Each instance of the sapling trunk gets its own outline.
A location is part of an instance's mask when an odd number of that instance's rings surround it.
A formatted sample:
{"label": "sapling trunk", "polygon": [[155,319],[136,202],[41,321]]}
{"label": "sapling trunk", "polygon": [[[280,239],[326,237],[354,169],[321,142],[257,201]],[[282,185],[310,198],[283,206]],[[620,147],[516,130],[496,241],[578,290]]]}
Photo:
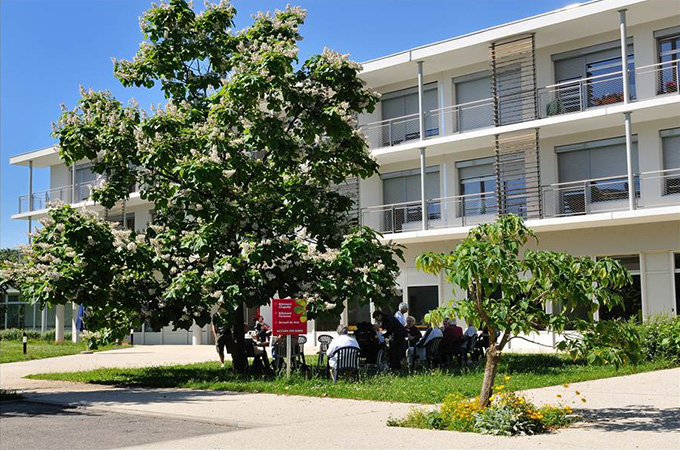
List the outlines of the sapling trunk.
{"label": "sapling trunk", "polygon": [[238,374],[244,375],[248,373],[248,362],[246,354],[245,339],[245,333],[243,320],[244,314],[244,308],[242,303],[234,312],[235,318],[233,328],[233,338],[234,342],[232,354],[232,362],[234,371]]}
{"label": "sapling trunk", "polygon": [[485,407],[489,404],[491,395],[493,394],[493,387],[501,355],[501,352],[497,349],[496,344],[492,343],[487,350],[484,377],[479,399],[479,404],[481,407]]}

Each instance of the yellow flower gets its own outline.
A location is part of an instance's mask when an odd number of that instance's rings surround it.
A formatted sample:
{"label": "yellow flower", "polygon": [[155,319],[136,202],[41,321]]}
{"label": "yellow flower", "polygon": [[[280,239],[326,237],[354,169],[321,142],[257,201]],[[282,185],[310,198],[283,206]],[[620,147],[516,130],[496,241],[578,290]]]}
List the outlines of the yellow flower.
{"label": "yellow flower", "polygon": [[505,381],[509,381],[511,378],[507,375],[505,375],[504,379]]}
{"label": "yellow flower", "polygon": [[498,387],[497,385],[497,390],[502,390],[504,387],[504,385],[499,385]]}

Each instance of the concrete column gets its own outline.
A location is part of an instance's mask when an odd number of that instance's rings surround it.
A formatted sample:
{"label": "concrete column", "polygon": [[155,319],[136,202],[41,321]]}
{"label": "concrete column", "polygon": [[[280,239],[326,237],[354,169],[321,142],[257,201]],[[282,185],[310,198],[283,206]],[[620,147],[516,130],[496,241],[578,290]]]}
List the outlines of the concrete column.
{"label": "concrete column", "polygon": [[55,305],[55,342],[62,343],[64,340],[64,330],[65,326],[64,319],[64,305]]}
{"label": "concrete column", "polygon": [[80,341],[80,333],[77,326],[77,320],[79,305],[73,302],[72,305],[71,328],[72,336],[72,340],[75,344]]}
{"label": "concrete column", "polygon": [[198,324],[194,323],[192,327],[192,344],[193,346],[197,346],[202,344],[202,329]]}
{"label": "concrete column", "polygon": [[[29,161],[29,180],[28,203],[28,211],[31,212],[33,211],[33,161]],[[32,218],[30,215],[28,218],[28,243],[30,244],[32,241],[32,235],[31,237],[32,229]]]}
{"label": "concrete column", "polygon": [[70,194],[71,202],[72,204],[76,202],[76,167],[74,162],[71,167],[71,174],[72,178],[71,183],[71,196]]}
{"label": "concrete column", "polygon": [[629,79],[627,59],[627,38],[626,15],[626,9],[619,10],[620,18],[620,39],[622,63],[622,71],[623,91],[624,103],[628,103],[630,101],[629,84]]}
{"label": "concrete column", "polygon": [[418,94],[419,116],[419,137],[422,142],[425,138],[425,126],[424,95],[423,72],[423,62],[419,61],[417,64],[418,70],[417,78],[418,88]]}
{"label": "concrete column", "polygon": [[424,147],[420,149],[420,177],[421,195],[422,225],[423,230],[428,230],[428,213],[427,209],[426,188],[426,158],[425,149]]}
{"label": "concrete column", "polygon": [[624,115],[625,138],[626,146],[627,173],[628,187],[629,208],[631,211],[636,209],[635,184],[635,179],[633,171],[633,155],[632,142],[631,119],[631,113],[627,111]]}

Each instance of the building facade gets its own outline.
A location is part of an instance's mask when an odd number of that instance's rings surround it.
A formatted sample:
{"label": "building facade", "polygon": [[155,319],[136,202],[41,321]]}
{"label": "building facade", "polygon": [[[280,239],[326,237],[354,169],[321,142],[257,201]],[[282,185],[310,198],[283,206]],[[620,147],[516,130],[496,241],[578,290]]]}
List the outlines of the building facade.
{"label": "building facade", "polygon": [[[359,124],[380,167],[380,174],[342,187],[356,194],[358,221],[383,233],[385,238],[406,245],[406,258],[398,282],[402,295],[394,301],[406,301],[419,322],[427,310],[467,294],[455,291],[442,278],[425,274],[415,269],[415,258],[425,251],[450,252],[473,226],[509,213],[523,216],[539,238],[537,247],[596,258],[606,256],[618,258],[633,273],[634,285],[624,293],[626,308],[597,314],[600,318],[637,316],[644,319],[659,314],[677,315],[680,304],[680,54],[680,2],[673,0],[596,0],[365,62],[361,76],[369,86],[382,94],[374,113],[359,116]],[[58,199],[97,209],[87,198],[95,179],[86,162],[65,168],[52,147],[11,158],[11,164],[51,168],[51,190],[22,196],[15,219],[32,221],[45,214],[46,202]],[[108,214],[128,227],[143,228],[150,218],[151,207],[133,193],[130,200]],[[370,319],[371,306],[347,305],[342,321],[351,324]],[[312,324],[311,335],[333,329],[335,324]],[[557,338],[547,333],[533,338],[549,344]],[[154,334],[162,331],[144,331],[150,342],[163,343]],[[562,306],[552,304],[548,309],[558,315]],[[191,338],[197,342],[200,333],[196,329]]]}

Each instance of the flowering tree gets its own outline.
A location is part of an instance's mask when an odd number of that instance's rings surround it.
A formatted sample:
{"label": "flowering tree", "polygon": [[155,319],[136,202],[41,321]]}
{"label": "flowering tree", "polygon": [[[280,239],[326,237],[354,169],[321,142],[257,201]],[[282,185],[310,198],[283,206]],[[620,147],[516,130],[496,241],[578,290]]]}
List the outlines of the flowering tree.
{"label": "flowering tree", "polygon": [[[134,104],[124,106],[107,92],[84,91],[75,109],[65,110],[54,130],[63,160],[68,164],[84,159],[93,160],[93,170],[105,176],[106,182],[93,193],[93,199],[108,208],[129,196],[131,184],[138,186],[141,197],[154,203],[155,212],[152,226],[135,243],[153,254],[141,274],[153,282],[154,295],[145,301],[153,318],[182,328],[207,324],[216,305],[233,312],[237,349],[242,343],[242,305],[265,305],[274,295],[306,298],[308,318],[340,314],[347,299],[384,303],[392,295],[401,249],[381,243],[373,231],[355,226],[349,215],[353,200],[330,189],[350,177],[368,177],[376,172],[378,164],[370,157],[364,136],[356,129],[355,115],[373,109],[378,97],[357,77],[361,66],[328,49],[302,63],[297,59],[299,28],[306,14],[297,7],[255,16],[252,26],[238,32],[232,31],[235,9],[226,1],[197,13],[183,0],[153,5],[139,22],[145,39],[133,60],[114,61],[115,76],[126,86],[159,86],[168,100],[148,114]],[[245,368],[240,350],[233,357],[237,371]],[[106,231],[94,244],[100,245],[113,239]],[[52,220],[69,228],[62,215],[54,214]],[[57,252],[60,245],[34,251]],[[87,265],[99,263],[94,255]],[[41,277],[47,287],[55,285]],[[100,284],[111,283],[105,276]],[[140,303],[131,307],[140,312]]]}
{"label": "flowering tree", "polygon": [[[520,257],[520,250],[531,238],[536,239],[534,233],[526,227],[519,216],[507,216],[499,219],[494,223],[478,225],[450,254],[425,253],[416,260],[418,268],[432,274],[445,273],[447,281],[470,293],[467,298],[457,300],[430,312],[427,321],[440,321],[444,317],[464,317],[489,330],[489,346],[486,352],[486,366],[479,401],[482,408],[488,405],[502,351],[510,340],[534,332],[545,330],[562,332],[569,321],[567,313],[579,306],[586,306],[591,315],[602,306],[607,307],[621,302],[616,290],[630,283],[630,273],[617,262],[608,258],[593,260],[587,257],[575,257],[563,252],[525,250]],[[545,305],[550,302],[563,305],[565,309],[562,314],[548,314]]]}

